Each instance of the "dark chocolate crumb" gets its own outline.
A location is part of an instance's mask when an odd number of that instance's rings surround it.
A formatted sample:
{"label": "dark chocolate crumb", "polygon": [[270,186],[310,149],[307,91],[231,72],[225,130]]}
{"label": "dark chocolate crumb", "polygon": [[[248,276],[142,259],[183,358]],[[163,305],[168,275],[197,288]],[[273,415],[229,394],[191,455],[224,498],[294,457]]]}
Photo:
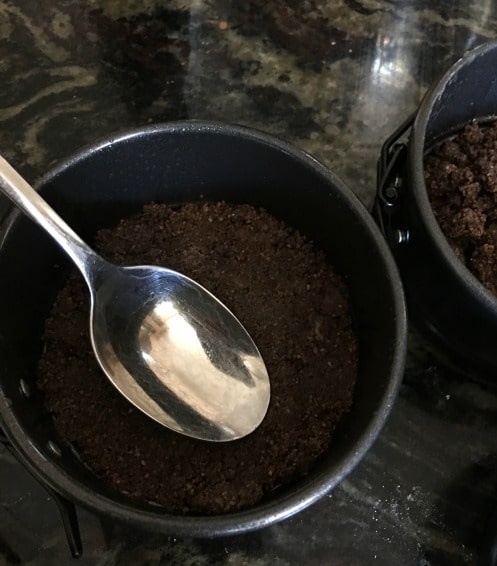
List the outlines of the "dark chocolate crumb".
{"label": "dark chocolate crumb", "polygon": [[458,257],[489,291],[497,296],[497,121],[488,126],[480,126],[476,121],[466,125],[462,132],[434,149],[425,159],[425,182],[432,207],[436,218],[449,243]]}
{"label": "dark chocolate crumb", "polygon": [[231,308],[253,337],[262,354],[270,375],[272,396],[268,413],[260,427],[246,438],[230,443],[208,443],[188,438],[163,428],[133,408],[112,386],[97,367],[88,337],[88,295],[78,274],[74,273],[58,296],[45,329],[47,348],[39,363],[39,381],[60,435],[77,447],[83,460],[107,483],[134,498],[156,502],[177,514],[216,514],[242,509],[254,504],[278,486],[305,475],[318,457],[328,450],[336,423],[350,409],[357,370],[357,344],[352,329],[345,283],[330,269],[322,253],[314,251],[309,241],[265,212],[246,205],[210,204],[189,204],[178,209],[156,204],[147,205],[139,218],[123,220],[116,228],[99,231],[96,248],[111,261],[127,265],[148,263],[166,266],[186,274],[203,284]]}

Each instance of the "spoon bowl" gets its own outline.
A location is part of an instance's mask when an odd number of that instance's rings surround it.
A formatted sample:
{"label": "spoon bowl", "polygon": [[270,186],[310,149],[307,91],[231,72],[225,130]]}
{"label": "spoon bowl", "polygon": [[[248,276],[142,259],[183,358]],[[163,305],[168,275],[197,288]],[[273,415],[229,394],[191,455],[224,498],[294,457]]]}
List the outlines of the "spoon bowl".
{"label": "spoon bowl", "polygon": [[269,379],[264,363],[256,346],[240,322],[217,298],[196,282],[175,271],[153,266],[120,267],[106,261],[88,247],[39,195],[4,159],[0,157],[0,189],[23,212],[45,229],[71,258],[82,274],[91,293],[90,336],[96,357],[104,372],[117,389],[136,407],[161,424],[182,434],[203,440],[223,442],[238,439],[252,432],[262,421],[267,411],[270,395]]}

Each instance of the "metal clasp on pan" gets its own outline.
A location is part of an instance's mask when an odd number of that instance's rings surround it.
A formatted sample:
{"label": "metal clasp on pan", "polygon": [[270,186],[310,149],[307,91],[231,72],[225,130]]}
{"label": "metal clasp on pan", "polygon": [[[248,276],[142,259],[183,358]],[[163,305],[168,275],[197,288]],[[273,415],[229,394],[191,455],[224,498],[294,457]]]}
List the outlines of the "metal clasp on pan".
{"label": "metal clasp on pan", "polygon": [[405,165],[407,154],[407,139],[414,120],[413,114],[389,137],[383,145],[377,167],[377,193],[374,205],[373,213],[388,243],[392,246],[396,246],[407,243],[409,239],[409,231],[402,205],[405,180]]}

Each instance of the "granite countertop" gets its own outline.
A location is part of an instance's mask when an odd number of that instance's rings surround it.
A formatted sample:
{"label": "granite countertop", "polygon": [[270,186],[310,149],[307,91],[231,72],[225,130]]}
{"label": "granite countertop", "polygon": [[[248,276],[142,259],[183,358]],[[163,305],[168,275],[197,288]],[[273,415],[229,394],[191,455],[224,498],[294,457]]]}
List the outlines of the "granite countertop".
{"label": "granite countertop", "polygon": [[[375,193],[375,167],[382,141],[416,108],[426,89],[447,66],[467,49],[496,36],[497,10],[493,1],[431,0],[373,0],[301,1],[259,0],[202,2],[142,0],[43,1],[13,0],[0,2],[0,151],[33,182],[52,164],[87,143],[126,127],[186,118],[211,119],[257,127],[301,146],[333,170],[370,207]],[[85,510],[78,510],[85,551],[78,564],[173,564],[266,565],[329,564],[448,565],[477,564],[487,523],[497,503],[497,393],[469,379],[463,379],[433,360],[420,340],[412,336],[405,380],[390,419],[368,455],[342,483],[318,503],[282,523],[247,535],[215,540],[180,540],[140,534],[122,525],[104,523]],[[4,449],[0,447],[0,564],[72,564],[55,502]]]}

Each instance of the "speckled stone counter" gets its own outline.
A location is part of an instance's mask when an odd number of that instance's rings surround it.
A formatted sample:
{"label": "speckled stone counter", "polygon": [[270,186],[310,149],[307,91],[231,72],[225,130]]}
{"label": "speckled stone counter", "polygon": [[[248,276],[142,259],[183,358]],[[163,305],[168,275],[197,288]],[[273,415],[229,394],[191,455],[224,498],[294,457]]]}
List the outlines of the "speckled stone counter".
{"label": "speckled stone counter", "polygon": [[[489,0],[364,0],[308,1],[253,0],[133,1],[20,0],[0,3],[0,151],[33,182],[52,164],[82,146],[123,128],[185,118],[211,119],[251,126],[277,135],[306,149],[341,177],[368,207],[375,194],[376,161],[383,140],[415,109],[428,86],[459,54],[497,34],[497,6]],[[366,458],[336,489],[315,505],[278,525],[247,535],[217,540],[178,540],[139,533],[123,526],[105,522],[78,508],[84,548],[79,564],[93,564],[345,565],[477,565],[489,519],[497,505],[497,392],[455,375],[430,358],[421,341],[412,336],[405,382],[388,424]],[[4,448],[0,448],[0,564],[55,565],[72,563],[55,503]],[[6,210],[5,200],[0,200],[0,215]]]}

